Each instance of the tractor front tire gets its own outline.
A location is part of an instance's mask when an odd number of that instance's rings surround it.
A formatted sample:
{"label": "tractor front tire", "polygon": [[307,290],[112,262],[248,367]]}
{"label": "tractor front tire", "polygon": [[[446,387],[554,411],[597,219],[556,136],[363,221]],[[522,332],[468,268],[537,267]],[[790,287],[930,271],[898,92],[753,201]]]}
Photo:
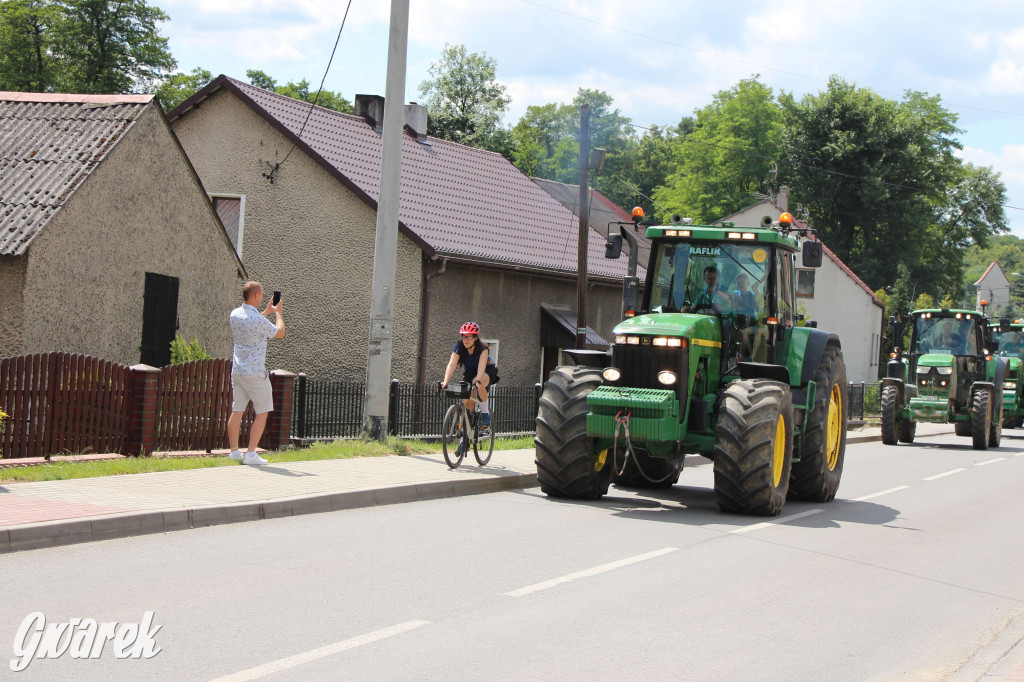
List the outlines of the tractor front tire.
{"label": "tractor front tire", "polygon": [[956,435],[959,436],[972,437],[972,421],[956,421],[954,424],[954,430]]}
{"label": "tractor front tire", "polygon": [[917,422],[909,419],[902,419],[898,421],[897,428],[897,436],[900,442],[909,444],[913,443],[916,435],[916,428]]}
{"label": "tractor front tire", "polygon": [[542,491],[549,496],[582,499],[598,499],[606,493],[612,478],[613,468],[609,458],[600,456],[593,451],[593,439],[587,435],[586,419],[589,411],[587,396],[602,383],[600,370],[588,367],[561,366],[556,368],[545,383],[540,397],[535,436],[537,477]]}
{"label": "tractor front tire", "polygon": [[806,417],[799,455],[799,461],[793,463],[790,484],[788,493],[791,498],[816,502],[827,502],[834,499],[839,486],[844,464],[848,420],[846,370],[841,348],[830,344],[825,349],[813,376],[816,387],[815,404]]}
{"label": "tractor front tire", "polygon": [[789,385],[771,380],[735,380],[728,385],[721,404],[716,430],[714,453],[714,489],[717,504],[723,511],[764,516],[778,515],[784,506],[790,482],[793,448],[793,406]]}
{"label": "tractor front tire", "polygon": [[[618,473],[619,464],[614,462],[615,470],[614,483],[619,486],[638,488],[668,488],[674,485],[678,480],[683,467],[684,455],[680,455],[676,458],[653,457],[641,448],[634,447],[634,451],[626,463],[622,475]],[[625,446],[620,446],[618,456],[620,463],[626,454]],[[613,464],[611,454],[609,453],[609,464]]]}
{"label": "tractor front tire", "polygon": [[975,393],[972,400],[971,429],[973,448],[977,450],[985,450],[988,446],[991,423],[991,411],[989,405],[989,395],[987,391],[981,390]]}
{"label": "tractor front tire", "polygon": [[896,386],[888,385],[883,387],[880,400],[881,424],[881,436],[883,444],[892,445],[898,444],[898,436],[896,430],[896,405],[898,393]]}

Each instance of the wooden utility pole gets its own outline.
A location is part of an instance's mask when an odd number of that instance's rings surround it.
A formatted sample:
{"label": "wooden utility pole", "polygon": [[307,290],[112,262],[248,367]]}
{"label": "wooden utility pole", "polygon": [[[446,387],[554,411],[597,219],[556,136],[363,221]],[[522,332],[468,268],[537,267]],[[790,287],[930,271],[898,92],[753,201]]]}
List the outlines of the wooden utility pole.
{"label": "wooden utility pole", "polygon": [[363,437],[384,440],[388,434],[388,409],[391,366],[399,207],[407,49],[409,0],[391,0],[391,12],[385,97],[380,185],[377,212],[367,368],[367,378],[362,427]]}
{"label": "wooden utility pole", "polygon": [[589,219],[589,200],[588,177],[590,147],[589,140],[589,123],[590,105],[584,102],[580,109],[580,137],[579,174],[579,215],[577,301],[577,324],[575,344],[576,349],[584,349],[586,342],[587,318],[587,263]]}

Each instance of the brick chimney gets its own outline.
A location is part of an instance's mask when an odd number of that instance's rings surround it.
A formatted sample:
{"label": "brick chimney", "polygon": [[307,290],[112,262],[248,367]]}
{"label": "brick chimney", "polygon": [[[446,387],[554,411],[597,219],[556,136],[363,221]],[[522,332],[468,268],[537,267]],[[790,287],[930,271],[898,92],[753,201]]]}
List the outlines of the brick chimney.
{"label": "brick chimney", "polygon": [[384,115],[384,98],[378,95],[357,94],[355,97],[354,110],[356,115],[364,118],[370,126],[378,130],[382,130]]}
{"label": "brick chimney", "polygon": [[788,211],[789,187],[784,185],[779,188],[779,190],[776,202],[779,208],[784,212]]}

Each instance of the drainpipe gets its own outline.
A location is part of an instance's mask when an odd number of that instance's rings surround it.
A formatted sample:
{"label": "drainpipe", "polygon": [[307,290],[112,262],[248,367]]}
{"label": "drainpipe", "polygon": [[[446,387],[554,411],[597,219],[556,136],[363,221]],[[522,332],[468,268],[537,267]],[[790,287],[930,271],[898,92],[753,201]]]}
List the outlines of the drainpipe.
{"label": "drainpipe", "polygon": [[425,275],[424,279],[421,330],[419,363],[419,379],[418,383],[422,386],[425,382],[427,359],[427,343],[429,327],[432,286],[432,279],[445,273],[448,258],[441,259],[441,266],[436,272]]}

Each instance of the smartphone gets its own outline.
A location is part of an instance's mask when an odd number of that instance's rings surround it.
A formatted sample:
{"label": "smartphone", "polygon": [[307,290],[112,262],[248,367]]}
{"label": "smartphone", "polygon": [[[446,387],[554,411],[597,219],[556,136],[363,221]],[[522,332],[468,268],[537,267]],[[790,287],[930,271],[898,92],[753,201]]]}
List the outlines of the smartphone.
{"label": "smartphone", "polygon": [[281,299],[282,293],[281,291],[275,290],[273,294],[272,304],[275,306],[278,305]]}

